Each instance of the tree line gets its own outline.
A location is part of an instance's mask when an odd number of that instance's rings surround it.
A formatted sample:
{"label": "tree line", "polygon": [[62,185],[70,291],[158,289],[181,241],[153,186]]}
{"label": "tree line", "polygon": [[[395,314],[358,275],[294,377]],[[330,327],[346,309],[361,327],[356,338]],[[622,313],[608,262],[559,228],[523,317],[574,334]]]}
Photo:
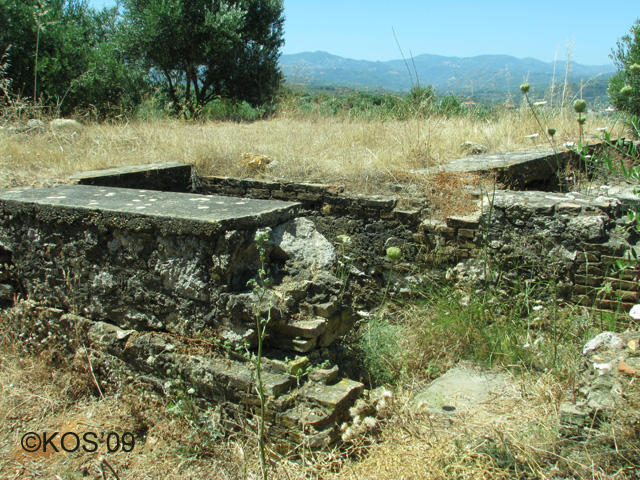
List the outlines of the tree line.
{"label": "tree line", "polygon": [[80,110],[92,110],[101,118],[133,110],[151,95],[175,114],[195,118],[210,101],[222,98],[257,106],[272,102],[283,78],[277,62],[283,41],[283,0],[121,0],[118,7],[97,10],[89,7],[87,0],[0,0],[0,75],[4,81],[0,85],[0,100],[16,96],[52,110],[58,115],[69,115]]}
{"label": "tree line", "polygon": [[[0,105],[12,98],[18,98],[48,109],[55,115],[64,116],[85,111],[93,112],[96,118],[105,118],[134,111],[150,99],[163,111],[188,118],[199,117],[211,102],[220,101],[241,104],[253,109],[252,114],[270,111],[283,79],[278,63],[283,37],[284,11],[283,0],[119,0],[118,7],[97,10],[89,7],[87,0],[0,0]],[[640,116],[640,20],[636,20],[629,33],[619,40],[611,55],[619,71],[609,81],[608,92],[611,103],[621,111]],[[412,88],[405,99],[422,108],[425,98],[414,99],[415,93]]]}

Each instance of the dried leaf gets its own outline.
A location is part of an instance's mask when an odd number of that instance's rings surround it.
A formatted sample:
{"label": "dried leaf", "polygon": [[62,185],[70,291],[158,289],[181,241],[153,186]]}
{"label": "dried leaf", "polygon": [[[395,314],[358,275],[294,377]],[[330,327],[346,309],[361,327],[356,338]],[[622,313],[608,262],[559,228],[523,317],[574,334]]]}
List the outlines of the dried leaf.
{"label": "dried leaf", "polygon": [[632,375],[636,374],[637,371],[632,367],[626,364],[626,363],[623,358],[619,363],[618,367],[618,371]]}

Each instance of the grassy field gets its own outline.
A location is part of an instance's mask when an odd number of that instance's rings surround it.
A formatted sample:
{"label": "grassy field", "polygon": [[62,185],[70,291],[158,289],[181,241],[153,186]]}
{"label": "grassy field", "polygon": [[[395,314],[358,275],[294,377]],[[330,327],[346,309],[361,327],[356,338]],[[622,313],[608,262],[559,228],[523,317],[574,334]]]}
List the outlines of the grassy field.
{"label": "grassy field", "polygon": [[[249,123],[220,122],[186,122],[172,119],[123,121],[110,124],[88,124],[80,131],[72,133],[55,133],[50,131],[40,134],[9,135],[0,131],[0,187],[61,181],[75,172],[111,167],[169,161],[177,161],[195,165],[202,174],[245,177],[279,177],[297,181],[344,184],[354,192],[379,193],[381,186],[402,181],[408,170],[437,165],[468,155],[460,146],[467,141],[480,143],[488,148],[489,153],[550,147],[529,109],[498,110],[489,117],[470,114],[450,116],[443,115],[417,116],[404,120],[365,120],[342,114],[328,117],[315,112],[302,112],[285,104],[274,117]],[[559,145],[580,138],[575,114],[568,109],[545,114],[546,123],[557,130],[554,141]],[[608,128],[612,135],[624,134],[624,124],[615,118],[591,115],[585,127],[586,135],[597,135],[599,128]],[[267,155],[272,162],[259,172],[248,168],[243,161],[243,154]]]}
{"label": "grassy field", "polygon": [[[558,407],[574,386],[583,341],[614,324],[616,329],[639,328],[623,315],[609,319],[606,325],[593,319],[587,325],[574,320],[585,311],[553,301],[547,285],[533,284],[528,292],[456,290],[434,281],[432,290],[416,292],[411,304],[388,303],[369,325],[361,325],[351,341],[369,345],[368,358],[378,371],[393,379],[394,402],[379,420],[375,435],[357,437],[339,450],[313,455],[272,455],[271,477],[287,479],[404,479],[493,479],[626,478],[640,454],[637,428],[621,415],[585,442],[571,442],[558,436]],[[329,117],[315,111],[302,112],[285,103],[274,117],[249,123],[217,122],[188,122],[166,119],[87,123],[78,132],[21,134],[7,133],[16,118],[6,115],[0,135],[0,187],[64,182],[71,173],[102,168],[176,160],[195,165],[201,174],[272,178],[346,185],[350,192],[381,193],[386,185],[418,181],[406,173],[411,169],[437,165],[467,155],[460,147],[466,140],[483,144],[492,152],[548,148],[543,134],[529,109],[496,111],[490,115],[419,115],[406,119],[365,119],[344,114]],[[246,418],[235,429],[219,430],[215,412],[157,394],[122,365],[83,347],[70,353],[36,335],[38,311],[24,304],[17,310],[0,312],[0,474],[1,478],[190,479],[244,479],[260,477],[254,422]],[[509,393],[478,410],[469,410],[449,423],[414,405],[412,399],[416,391],[463,358],[511,373],[512,385]],[[105,452],[25,456],[20,447],[21,436],[27,431],[132,432],[139,441],[133,452]],[[575,114],[569,110],[544,113],[545,125],[556,129],[556,144],[580,139]],[[615,136],[626,134],[624,124],[615,118],[589,115],[584,134],[590,137],[605,127]],[[270,163],[260,170],[247,167],[245,154],[269,156]],[[446,188],[431,178],[416,186],[428,193]],[[630,393],[629,402],[637,402],[638,388]]]}

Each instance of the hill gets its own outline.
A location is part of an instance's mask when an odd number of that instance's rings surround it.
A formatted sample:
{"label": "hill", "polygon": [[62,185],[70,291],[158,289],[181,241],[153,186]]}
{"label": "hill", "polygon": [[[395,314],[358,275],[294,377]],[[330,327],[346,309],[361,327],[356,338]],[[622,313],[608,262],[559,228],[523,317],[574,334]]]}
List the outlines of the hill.
{"label": "hill", "polygon": [[[348,59],[325,52],[320,51],[282,55],[280,63],[288,83],[315,86],[337,86],[392,91],[407,91],[416,83],[434,85],[439,94],[452,94],[490,100],[506,100],[511,95],[517,95],[520,84],[526,81],[531,84],[533,93],[540,98],[549,94],[551,84],[555,83],[555,94],[561,93],[566,70],[566,61],[548,63],[532,58],[522,59],[506,55],[484,55],[464,58],[425,54],[404,60],[374,61]],[[606,81],[616,71],[613,64],[591,66],[570,62],[569,90],[575,94],[582,86],[584,98],[606,102]]]}

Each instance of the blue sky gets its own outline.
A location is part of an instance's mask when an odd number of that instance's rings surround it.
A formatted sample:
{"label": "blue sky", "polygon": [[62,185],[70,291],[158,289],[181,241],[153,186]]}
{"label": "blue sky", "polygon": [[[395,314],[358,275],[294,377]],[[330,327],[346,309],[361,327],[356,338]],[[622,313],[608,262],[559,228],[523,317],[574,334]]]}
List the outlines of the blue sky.
{"label": "blue sky", "polygon": [[[441,0],[437,1],[401,0],[285,0],[285,45],[282,51],[287,54],[321,50],[348,58],[371,60],[387,60],[401,58],[398,43],[406,57],[427,53],[440,55],[464,57],[486,54],[506,54],[521,58],[530,57],[551,62],[557,54],[560,61],[566,58],[567,42],[572,43],[573,62],[592,65],[612,63],[608,56],[619,38],[628,33],[635,20],[640,18],[640,2],[636,0],[617,0],[612,4],[599,0],[544,0],[533,2],[525,0]],[[88,0],[92,6],[114,5],[116,0]]]}

